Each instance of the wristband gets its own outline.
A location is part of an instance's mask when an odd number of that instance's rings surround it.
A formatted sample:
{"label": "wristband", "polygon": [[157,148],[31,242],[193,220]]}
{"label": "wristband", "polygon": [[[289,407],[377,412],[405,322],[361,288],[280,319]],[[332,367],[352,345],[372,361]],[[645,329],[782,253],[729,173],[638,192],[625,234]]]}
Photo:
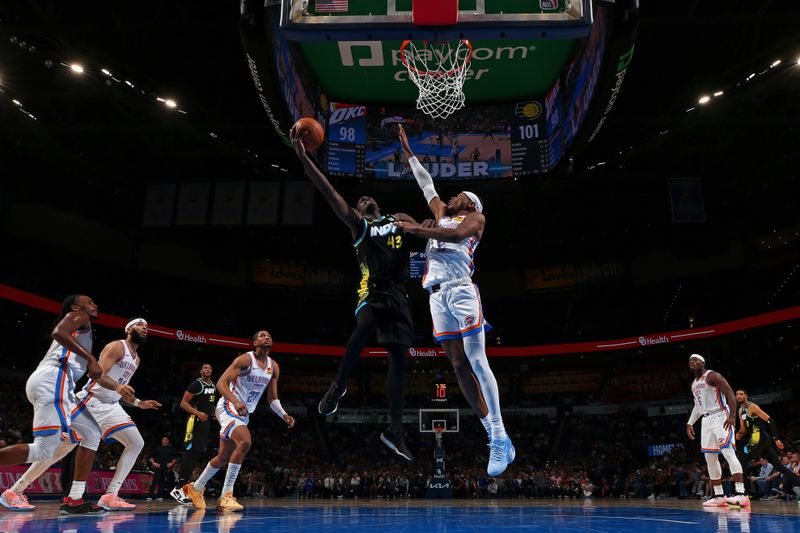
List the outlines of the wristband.
{"label": "wristband", "polygon": [[282,419],[287,413],[283,408],[279,400],[277,399],[270,402],[270,407],[273,412]]}
{"label": "wristband", "polygon": [[141,400],[137,398],[135,400],[134,398],[133,404],[135,407],[139,407],[139,405],[141,402]]}

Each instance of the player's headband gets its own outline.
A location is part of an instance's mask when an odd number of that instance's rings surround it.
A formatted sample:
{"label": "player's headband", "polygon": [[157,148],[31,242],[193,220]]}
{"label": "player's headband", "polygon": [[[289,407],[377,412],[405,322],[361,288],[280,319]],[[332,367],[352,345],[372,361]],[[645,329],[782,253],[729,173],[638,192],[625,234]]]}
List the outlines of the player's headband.
{"label": "player's headband", "polygon": [[461,191],[475,204],[475,208],[476,212],[481,213],[483,209],[482,203],[481,202],[477,195],[471,192],[467,191]]}
{"label": "player's headband", "polygon": [[125,325],[124,331],[126,331],[133,326],[134,326],[141,323],[147,326],[148,324],[146,320],[142,318],[135,318],[131,320]]}
{"label": "player's headband", "polygon": [[698,354],[692,354],[690,357],[690,359],[697,359],[704,363],[705,365],[705,358]]}

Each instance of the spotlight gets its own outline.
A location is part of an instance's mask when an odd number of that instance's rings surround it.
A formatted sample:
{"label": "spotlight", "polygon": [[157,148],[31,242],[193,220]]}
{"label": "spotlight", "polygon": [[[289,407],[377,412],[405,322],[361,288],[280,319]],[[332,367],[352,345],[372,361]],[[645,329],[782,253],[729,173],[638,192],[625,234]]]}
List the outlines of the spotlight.
{"label": "spotlight", "polygon": [[111,76],[111,72],[104,68],[100,70],[102,71],[101,72],[107,76]]}
{"label": "spotlight", "polygon": [[166,99],[165,104],[167,106],[171,108],[175,108],[177,105],[175,101],[171,99]]}
{"label": "spotlight", "polygon": [[777,60],[776,60],[769,66],[772,68],[773,68],[781,64],[782,61],[779,59]]}
{"label": "spotlight", "polygon": [[74,63],[69,65],[69,68],[74,72],[78,74],[82,74],[84,72],[84,68],[79,64]]}
{"label": "spotlight", "polygon": [[725,93],[722,91],[718,91],[712,94],[714,95],[712,96],[717,97],[722,95]]}
{"label": "spotlight", "polygon": [[699,104],[705,104],[710,101],[710,97],[706,95],[703,95],[698,101]]}

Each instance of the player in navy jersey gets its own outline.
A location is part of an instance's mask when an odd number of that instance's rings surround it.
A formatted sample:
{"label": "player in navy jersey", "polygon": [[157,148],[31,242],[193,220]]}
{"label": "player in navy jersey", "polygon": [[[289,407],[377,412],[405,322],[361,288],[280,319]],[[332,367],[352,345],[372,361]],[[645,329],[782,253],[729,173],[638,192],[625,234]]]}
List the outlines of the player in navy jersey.
{"label": "player in navy jersey", "polygon": [[402,421],[405,386],[405,370],[408,351],[413,341],[413,326],[410,303],[406,291],[409,256],[404,232],[396,225],[399,220],[414,220],[403,214],[383,215],[376,200],[370,196],[362,196],[353,208],[348,205],[306,153],[302,140],[294,128],[291,137],[297,154],[307,175],[326,200],[335,213],[350,230],[361,273],[355,312],[356,327],[349,339],[335,380],[318,405],[319,414],[330,415],[337,411],[339,400],[345,395],[347,378],[353,371],[363,349],[375,333],[379,343],[387,348],[389,360],[387,391],[391,423],[390,428],[381,434],[381,441],[403,459],[410,462],[414,460],[406,444]]}

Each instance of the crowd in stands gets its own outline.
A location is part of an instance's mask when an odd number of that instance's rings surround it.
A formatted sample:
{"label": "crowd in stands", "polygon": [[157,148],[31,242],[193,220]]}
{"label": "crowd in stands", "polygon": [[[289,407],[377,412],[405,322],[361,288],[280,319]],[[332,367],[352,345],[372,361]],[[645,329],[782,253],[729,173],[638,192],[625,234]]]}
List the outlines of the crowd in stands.
{"label": "crowd in stands", "polygon": [[[688,441],[685,434],[685,415],[648,416],[646,410],[638,409],[607,414],[562,413],[558,418],[510,410],[504,420],[517,449],[517,459],[498,479],[486,476],[487,442],[485,431],[474,416],[462,413],[459,434],[447,433],[443,436],[446,470],[451,482],[454,498],[704,498],[711,493],[704,462],[695,442]],[[289,431],[268,409],[260,409],[250,417],[254,445],[247,457],[236,491],[241,496],[312,499],[384,498],[424,498],[433,468],[434,435],[408,427],[408,443],[417,460],[409,465],[394,457],[378,438],[383,425],[333,423],[315,415],[313,408],[297,408],[298,425]],[[180,445],[183,415],[177,408],[181,390],[168,392],[165,386],[157,383],[153,390],[165,407],[160,411],[131,411],[147,444],[135,467],[142,471],[152,470],[149,459],[164,435],[169,436],[177,449]],[[12,372],[0,385],[0,447],[30,440],[31,410],[24,395],[24,375]],[[759,499],[794,498],[789,483],[760,460],[745,466],[752,496]],[[768,405],[770,414],[780,420],[786,444],[800,439],[800,427],[792,417],[792,408],[787,402]],[[119,445],[103,445],[96,458],[98,469],[113,469],[121,451]],[[800,472],[800,458],[788,444],[781,458],[794,472]],[[648,457],[648,445],[668,445],[666,455]],[[208,484],[207,495],[218,495],[222,476],[217,476]],[[179,467],[177,462],[161,496],[172,487]],[[211,445],[205,459],[212,457],[215,445]],[[726,468],[724,484],[731,483]]]}

